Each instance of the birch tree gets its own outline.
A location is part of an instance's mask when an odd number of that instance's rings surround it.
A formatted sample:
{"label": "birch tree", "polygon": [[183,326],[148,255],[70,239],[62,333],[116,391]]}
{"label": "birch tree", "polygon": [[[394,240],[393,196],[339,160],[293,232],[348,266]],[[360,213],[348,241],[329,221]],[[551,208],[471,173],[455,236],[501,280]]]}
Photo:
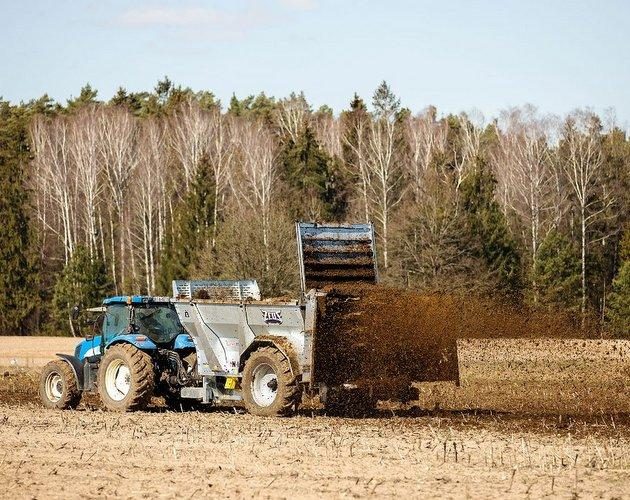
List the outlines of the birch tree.
{"label": "birch tree", "polygon": [[556,195],[556,182],[557,178],[551,151],[551,128],[553,124],[551,117],[539,117],[535,108],[528,106],[521,109],[513,109],[502,113],[500,126],[497,130],[498,147],[493,157],[494,168],[499,190],[503,194],[499,196],[506,209],[515,213],[524,232],[524,237],[529,243],[530,265],[533,281],[534,301],[537,302],[537,285],[535,281],[535,272],[539,248],[542,241],[554,225],[553,213],[561,202]]}
{"label": "birch tree", "polygon": [[163,125],[156,118],[143,123],[138,144],[138,165],[134,177],[134,197],[136,217],[140,232],[141,250],[143,259],[145,284],[147,292],[151,295],[155,293],[156,287],[156,266],[158,261],[160,241],[162,236],[160,229],[162,223],[160,219],[164,216],[164,201],[166,185],[165,181],[168,169],[168,159],[166,147],[166,139]]}
{"label": "birch tree", "polygon": [[410,181],[414,202],[419,203],[425,175],[436,155],[444,153],[446,148],[448,127],[445,121],[436,121],[436,108],[428,108],[424,113],[408,118],[405,122],[405,132],[409,148],[409,157],[406,163],[407,176]]}
{"label": "birch tree", "polygon": [[373,105],[375,109],[374,118],[369,124],[367,136],[367,159],[365,166],[368,172],[369,181],[368,186],[368,198],[374,207],[374,216],[380,227],[380,236],[382,245],[383,263],[386,270],[389,266],[389,238],[390,221],[392,212],[402,199],[402,171],[400,159],[396,146],[398,126],[397,120],[400,103],[384,81],[376,90],[373,101]]}
{"label": "birch tree", "polygon": [[69,148],[70,156],[74,165],[77,176],[77,181],[83,202],[81,213],[85,230],[85,242],[91,259],[98,251],[98,244],[99,226],[97,222],[98,203],[103,189],[101,176],[102,170],[102,164],[99,152],[100,139],[99,126],[99,116],[102,112],[95,106],[85,106],[77,114],[73,116],[69,130],[70,134]]}
{"label": "birch tree", "polygon": [[587,280],[587,261],[589,245],[598,240],[589,229],[604,216],[605,211],[609,208],[613,201],[609,191],[602,181],[602,168],[603,164],[601,126],[598,117],[589,111],[577,110],[567,118],[562,136],[564,154],[562,160],[562,168],[571,190],[579,221],[581,260],[581,310],[584,317],[586,311],[588,291]]}
{"label": "birch tree", "polygon": [[460,141],[459,148],[453,151],[453,164],[455,175],[455,187],[457,196],[462,184],[474,169],[481,152],[481,137],[484,125],[484,117],[479,113],[472,113],[472,118],[470,114],[463,113],[459,115],[460,133]]}
{"label": "birch tree", "polygon": [[282,135],[288,138],[296,144],[300,135],[306,126],[310,117],[310,108],[303,93],[298,94],[300,95],[291,94],[289,98],[280,100],[277,107],[274,111],[273,115]]}
{"label": "birch tree", "polygon": [[217,236],[219,214],[223,210],[226,191],[229,186],[230,176],[230,171],[233,166],[233,162],[235,147],[235,142],[233,136],[235,127],[233,119],[227,116],[221,114],[219,110],[215,109],[211,113],[210,139],[207,148],[207,158],[212,169],[214,181],[214,198],[213,219],[212,238],[211,245],[214,250]]}
{"label": "birch tree", "polygon": [[238,126],[238,163],[239,169],[230,179],[231,186],[241,210],[253,212],[259,214],[265,255],[265,271],[269,273],[269,234],[271,207],[277,175],[278,144],[271,133],[260,120],[255,121],[239,121]]}
{"label": "birch tree", "polygon": [[212,116],[213,112],[202,108],[196,100],[189,98],[182,102],[169,121],[169,142],[182,169],[184,185],[184,193],[188,192],[190,185],[194,178],[198,167],[202,159],[207,152],[212,136],[213,121]]}
{"label": "birch tree", "polygon": [[[71,161],[69,148],[70,134],[70,127],[67,118],[63,117],[52,119],[37,117],[31,122],[30,133],[34,157],[33,163],[34,181],[36,188],[47,196],[43,200],[38,211],[38,217],[45,230],[49,230],[58,235],[63,243],[65,263],[68,263],[74,252],[76,245],[76,220],[75,215],[77,200],[77,177]],[[52,219],[47,217],[47,204],[49,200],[53,215]]]}
{"label": "birch tree", "polygon": [[[135,255],[131,250],[128,256],[126,250],[132,248],[131,236],[129,228],[130,222],[127,217],[127,197],[131,180],[137,165],[136,143],[138,130],[136,119],[125,109],[118,107],[112,107],[104,110],[101,114],[100,132],[101,156],[105,167],[106,177],[113,207],[117,221],[117,232],[114,226],[114,219],[110,217],[110,232],[112,259],[112,275],[117,293],[125,288],[127,276],[127,256],[131,263],[132,287],[137,284],[137,270],[135,264]],[[120,272],[117,268],[116,262],[120,262]],[[118,245],[116,245],[116,233],[118,237]]]}
{"label": "birch tree", "polygon": [[342,149],[342,132],[341,121],[333,116],[332,113],[322,113],[318,112],[313,120],[313,129],[317,140],[320,145],[329,156],[338,158],[342,158],[343,154]]}

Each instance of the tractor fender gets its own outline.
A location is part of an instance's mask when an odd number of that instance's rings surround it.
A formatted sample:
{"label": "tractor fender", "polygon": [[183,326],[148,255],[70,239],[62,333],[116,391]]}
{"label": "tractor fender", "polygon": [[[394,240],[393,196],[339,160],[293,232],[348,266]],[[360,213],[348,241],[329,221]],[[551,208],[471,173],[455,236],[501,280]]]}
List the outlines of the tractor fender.
{"label": "tractor fender", "polygon": [[185,333],[184,334],[180,334],[176,337],[174,342],[174,346],[173,346],[175,350],[180,350],[192,348],[193,349],[196,347],[192,338],[189,334]]}
{"label": "tractor fender", "polygon": [[71,368],[74,374],[79,390],[83,392],[84,386],[83,364],[79,359],[72,355],[57,353],[56,356],[60,359],[66,362]]}
{"label": "tractor fender", "polygon": [[130,344],[143,351],[149,351],[156,350],[157,346],[154,342],[144,335],[134,334],[127,334],[121,335],[115,337],[106,345],[106,349],[114,345],[119,344],[126,343]]}
{"label": "tractor fender", "polygon": [[243,371],[245,363],[252,353],[260,347],[273,347],[278,349],[289,361],[291,371],[291,375],[295,377],[301,374],[298,358],[293,347],[288,339],[278,336],[264,335],[262,336],[257,336],[253,341],[241,355],[240,359],[239,372]]}

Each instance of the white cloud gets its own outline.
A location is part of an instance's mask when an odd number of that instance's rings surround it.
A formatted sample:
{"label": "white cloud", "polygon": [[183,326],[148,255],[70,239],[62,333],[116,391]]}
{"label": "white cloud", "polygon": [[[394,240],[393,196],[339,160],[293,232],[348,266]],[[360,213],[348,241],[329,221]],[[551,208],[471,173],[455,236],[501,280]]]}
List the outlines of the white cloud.
{"label": "white cloud", "polygon": [[134,8],[126,11],[118,18],[121,24],[129,26],[178,26],[182,27],[189,26],[198,26],[219,24],[226,17],[224,12],[219,11],[215,9],[186,7],[182,8],[170,7],[146,7],[142,8]]}
{"label": "white cloud", "polygon": [[316,8],[317,4],[316,0],[280,0],[280,3],[285,7],[297,10],[312,10]]}
{"label": "white cloud", "polygon": [[[185,5],[168,6],[151,4],[127,9],[115,19],[119,25],[131,28],[170,28],[181,35],[197,38],[206,38],[211,37],[218,40],[239,38],[253,30],[277,22],[285,16],[261,2],[250,0],[239,8],[209,7]],[[304,11],[316,8],[316,0],[279,0],[282,6],[293,11]]]}
{"label": "white cloud", "polygon": [[129,9],[122,13],[116,20],[119,25],[131,28],[170,28],[181,35],[195,39],[202,38],[220,40],[227,40],[240,38],[250,31],[270,23],[270,18],[267,12],[257,8],[254,4],[250,4],[245,8],[239,10],[186,6],[175,7],[150,5]]}

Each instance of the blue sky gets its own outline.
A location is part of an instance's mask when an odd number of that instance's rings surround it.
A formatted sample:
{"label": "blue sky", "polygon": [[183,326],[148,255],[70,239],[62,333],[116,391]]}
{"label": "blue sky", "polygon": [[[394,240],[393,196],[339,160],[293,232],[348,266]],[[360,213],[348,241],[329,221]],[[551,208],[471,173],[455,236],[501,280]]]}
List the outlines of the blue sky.
{"label": "blue sky", "polygon": [[532,103],[543,111],[562,114],[577,107],[589,106],[599,112],[613,106],[619,123],[627,127],[630,122],[630,1],[614,0],[586,1],[522,0],[448,1],[254,0],[216,1],[68,1],[0,0],[0,54],[3,62],[0,77],[0,96],[15,102],[47,94],[63,102],[88,82],[98,89],[100,98],[109,99],[120,85],[132,91],[152,89],[158,79],[167,74],[174,82],[197,90],[210,89],[226,104],[234,91],[239,98],[263,90],[269,95],[282,96],[302,89],[314,107],[327,103],[337,112],[346,107],[354,91],[368,99],[379,82],[385,78],[406,106],[417,112],[432,103],[443,113],[477,109],[491,117],[508,106]]}

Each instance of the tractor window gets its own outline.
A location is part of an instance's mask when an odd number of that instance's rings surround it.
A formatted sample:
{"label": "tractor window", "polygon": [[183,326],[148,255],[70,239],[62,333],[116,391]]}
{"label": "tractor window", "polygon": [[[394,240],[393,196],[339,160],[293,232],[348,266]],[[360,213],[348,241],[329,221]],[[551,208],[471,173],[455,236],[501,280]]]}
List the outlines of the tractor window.
{"label": "tractor window", "polygon": [[127,306],[122,304],[120,305],[111,305],[107,307],[106,315],[103,327],[103,334],[106,342],[125,331],[129,323],[129,310]]}
{"label": "tractor window", "polygon": [[157,343],[167,343],[171,341],[182,332],[182,326],[174,309],[167,306],[148,306],[135,309],[135,325],[139,333],[147,336]]}

